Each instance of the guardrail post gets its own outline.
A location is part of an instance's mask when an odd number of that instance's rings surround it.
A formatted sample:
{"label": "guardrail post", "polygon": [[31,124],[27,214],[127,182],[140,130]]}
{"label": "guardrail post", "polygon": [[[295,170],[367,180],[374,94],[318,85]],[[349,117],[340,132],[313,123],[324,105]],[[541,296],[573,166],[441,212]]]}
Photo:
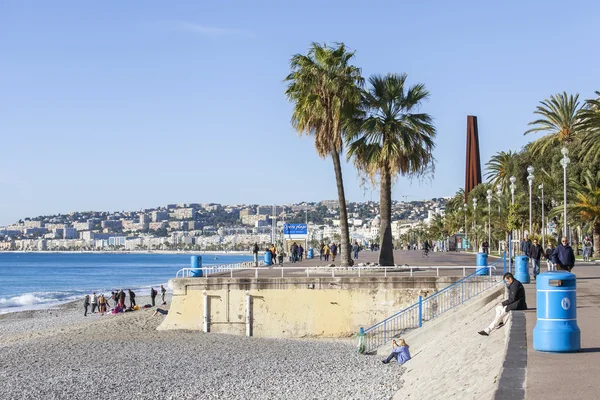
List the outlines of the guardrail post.
{"label": "guardrail post", "polygon": [[257,280],[258,276],[258,269],[259,268],[255,269],[255,277]]}
{"label": "guardrail post", "polygon": [[423,306],[423,300],[422,296],[419,296],[418,301],[419,299],[418,304],[419,304],[418,309],[419,327],[422,327]]}
{"label": "guardrail post", "polygon": [[439,267],[436,267],[436,272],[437,270],[436,275],[438,278],[439,276]]}

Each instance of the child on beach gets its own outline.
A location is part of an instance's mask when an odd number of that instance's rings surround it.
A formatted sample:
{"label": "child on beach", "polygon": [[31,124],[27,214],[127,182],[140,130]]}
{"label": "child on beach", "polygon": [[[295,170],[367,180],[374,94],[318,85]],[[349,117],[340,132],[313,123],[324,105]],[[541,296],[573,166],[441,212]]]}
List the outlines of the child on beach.
{"label": "child on beach", "polygon": [[162,284],[161,287],[161,295],[162,305],[166,305],[166,301],[165,298],[166,294],[166,290]]}

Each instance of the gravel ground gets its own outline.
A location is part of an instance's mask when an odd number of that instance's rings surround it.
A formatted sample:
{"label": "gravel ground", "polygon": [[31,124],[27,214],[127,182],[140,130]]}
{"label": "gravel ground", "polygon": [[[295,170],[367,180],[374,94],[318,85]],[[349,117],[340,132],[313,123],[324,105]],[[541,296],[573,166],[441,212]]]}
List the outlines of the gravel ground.
{"label": "gravel ground", "polygon": [[[59,310],[7,314],[0,317],[0,399],[60,399],[115,398],[138,399],[157,396],[163,399],[389,399],[401,388],[403,368],[395,364],[383,365],[380,357],[357,355],[352,341],[260,339],[189,331],[155,331],[164,317],[151,309],[102,317],[95,315],[84,318],[79,303],[64,306]],[[137,303],[146,304],[142,297]]]}

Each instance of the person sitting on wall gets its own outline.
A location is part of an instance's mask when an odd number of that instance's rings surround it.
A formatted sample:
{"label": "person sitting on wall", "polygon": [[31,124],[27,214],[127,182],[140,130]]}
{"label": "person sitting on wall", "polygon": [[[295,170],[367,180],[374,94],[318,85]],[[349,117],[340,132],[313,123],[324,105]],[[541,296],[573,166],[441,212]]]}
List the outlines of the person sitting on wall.
{"label": "person sitting on wall", "polygon": [[477,332],[481,335],[488,337],[491,331],[504,325],[506,318],[511,310],[526,310],[527,308],[525,292],[523,285],[519,281],[515,279],[511,272],[509,272],[504,274],[503,278],[509,291],[509,298],[496,307],[496,314],[495,318],[489,326],[484,330]]}
{"label": "person sitting on wall", "polygon": [[384,360],[382,360],[382,363],[387,364],[393,359],[397,360],[398,364],[402,365],[406,362],[411,359],[409,348],[404,339],[400,339],[400,344],[398,344],[395,339],[392,342],[392,353]]}

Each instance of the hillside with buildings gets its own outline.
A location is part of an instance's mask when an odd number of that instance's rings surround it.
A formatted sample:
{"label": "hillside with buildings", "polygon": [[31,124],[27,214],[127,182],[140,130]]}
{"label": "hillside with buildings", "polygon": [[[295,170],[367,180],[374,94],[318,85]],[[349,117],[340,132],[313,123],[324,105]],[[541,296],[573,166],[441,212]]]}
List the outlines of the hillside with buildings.
{"label": "hillside with buildings", "polygon": [[[0,250],[43,251],[91,251],[174,250],[209,251],[248,250],[253,243],[268,244],[282,236],[284,223],[308,223],[308,244],[313,246],[320,241],[339,241],[340,233],[339,207],[337,201],[329,200],[316,203],[302,203],[287,205],[258,205],[254,204],[228,205],[209,203],[170,204],[162,207],[137,211],[105,212],[74,212],[63,215],[42,216],[20,220],[13,224],[0,228]],[[403,234],[417,226],[426,226],[434,214],[444,214],[445,199],[437,198],[432,200],[393,203],[392,231],[395,240],[400,240]],[[379,204],[375,202],[348,203],[350,234],[352,239],[364,244],[378,242],[380,221],[378,216]]]}

